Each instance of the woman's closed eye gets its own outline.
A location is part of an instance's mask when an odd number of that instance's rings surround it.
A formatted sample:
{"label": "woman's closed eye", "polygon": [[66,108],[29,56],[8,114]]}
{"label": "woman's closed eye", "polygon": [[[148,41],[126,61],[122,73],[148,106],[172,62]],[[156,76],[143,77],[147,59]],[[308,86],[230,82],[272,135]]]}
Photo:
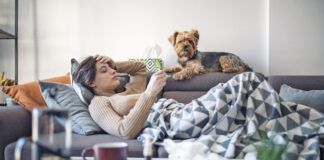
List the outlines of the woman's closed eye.
{"label": "woman's closed eye", "polygon": [[99,71],[101,72],[99,73],[104,73],[108,71],[106,70],[108,70],[106,66],[102,66]]}

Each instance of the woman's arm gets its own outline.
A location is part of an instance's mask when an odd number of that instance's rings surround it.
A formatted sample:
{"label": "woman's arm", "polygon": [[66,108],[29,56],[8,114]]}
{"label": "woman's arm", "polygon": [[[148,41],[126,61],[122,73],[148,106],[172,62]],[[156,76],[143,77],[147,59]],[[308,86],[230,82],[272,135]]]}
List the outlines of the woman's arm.
{"label": "woman's arm", "polygon": [[148,72],[147,74],[146,66],[144,63],[135,61],[128,61],[114,62],[114,60],[107,56],[96,55],[96,60],[102,63],[108,63],[109,67],[116,70],[119,73],[126,73],[130,75],[130,82],[125,85],[125,89],[126,89],[123,93],[123,94],[140,93],[144,91],[146,87]]}
{"label": "woman's arm", "polygon": [[[143,128],[145,122],[147,118],[151,108],[155,102],[157,98],[156,98],[158,94],[162,89],[166,82],[166,74],[161,71],[153,74],[146,90],[141,95],[134,106],[127,115],[122,117],[117,114],[112,107],[108,97],[102,96],[97,96],[93,98],[89,107],[89,110],[92,117],[97,124],[108,133],[126,138],[133,138],[137,136]],[[121,98],[120,101],[124,101]]]}
{"label": "woman's arm", "polygon": [[126,73],[130,75],[130,81],[125,86],[125,90],[126,88],[125,94],[134,93],[140,93],[144,91],[146,87],[147,79],[148,72],[147,72],[145,64],[141,62],[131,61],[124,61],[122,62],[116,62],[116,71],[119,73]]}
{"label": "woman's arm", "polygon": [[119,62],[115,62],[116,68],[115,68],[118,73],[126,73],[132,75],[147,75],[146,66],[143,62],[133,61],[121,61]]}
{"label": "woman's arm", "polygon": [[95,55],[96,61],[100,62],[101,63],[108,63],[109,67],[115,70],[120,73],[126,73],[132,75],[140,75],[142,74],[147,75],[146,71],[146,67],[144,63],[143,62],[131,61],[124,61],[116,62],[111,58],[107,56],[97,55]]}
{"label": "woman's arm", "polygon": [[156,100],[156,96],[144,92],[140,96],[133,109],[131,109],[128,115],[122,117],[117,114],[113,109],[109,101],[109,98],[104,96],[96,97],[92,100],[89,109],[91,115],[95,122],[105,131],[110,134],[122,137],[127,139],[134,138],[140,133],[144,126],[144,124],[147,118],[149,113],[152,106]]}

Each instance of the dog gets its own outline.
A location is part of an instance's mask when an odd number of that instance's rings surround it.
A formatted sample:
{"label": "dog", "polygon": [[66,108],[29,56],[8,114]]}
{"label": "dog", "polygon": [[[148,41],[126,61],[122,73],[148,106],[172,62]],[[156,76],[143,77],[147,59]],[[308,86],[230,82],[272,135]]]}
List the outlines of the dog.
{"label": "dog", "polygon": [[199,39],[199,33],[195,28],[190,31],[178,32],[179,31],[174,32],[168,39],[173,46],[178,57],[178,61],[179,65],[178,66],[168,67],[164,69],[165,72],[170,73],[174,73],[172,77],[176,80],[191,79],[193,76],[203,74],[209,72],[217,72],[234,73],[238,73],[247,71],[251,71],[253,70],[236,55],[231,53],[223,52],[201,52],[197,50],[197,47]]}

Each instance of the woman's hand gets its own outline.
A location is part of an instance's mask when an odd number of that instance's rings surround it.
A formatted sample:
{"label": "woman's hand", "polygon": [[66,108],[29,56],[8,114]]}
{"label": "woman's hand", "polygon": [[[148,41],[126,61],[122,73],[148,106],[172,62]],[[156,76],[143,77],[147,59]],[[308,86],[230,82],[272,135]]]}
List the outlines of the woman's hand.
{"label": "woman's hand", "polygon": [[114,61],[110,57],[101,55],[95,55],[94,58],[95,58],[97,62],[102,63],[108,63],[109,67],[113,69],[116,69],[116,65]]}
{"label": "woman's hand", "polygon": [[163,71],[159,71],[155,73],[151,76],[151,77],[148,85],[145,91],[145,93],[155,96],[157,96],[165,85],[166,83],[167,76],[165,72]]}

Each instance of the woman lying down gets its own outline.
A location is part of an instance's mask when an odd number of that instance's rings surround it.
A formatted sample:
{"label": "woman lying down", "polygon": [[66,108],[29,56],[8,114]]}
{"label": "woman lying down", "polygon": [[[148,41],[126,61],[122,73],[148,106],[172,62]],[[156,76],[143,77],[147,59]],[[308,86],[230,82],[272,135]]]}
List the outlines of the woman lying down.
{"label": "woman lying down", "polygon": [[[284,138],[285,152],[281,157],[287,159],[311,159],[319,157],[319,136],[324,133],[324,116],[317,111],[306,106],[282,101],[262,75],[251,72],[245,72],[234,77],[227,82],[219,84],[211,89],[204,95],[186,104],[180,103],[172,99],[161,99],[157,100],[157,96],[166,83],[167,75],[162,71],[154,73],[146,87],[147,74],[145,65],[140,62],[114,62],[111,58],[103,56],[90,56],[81,62],[73,77],[75,81],[82,84],[95,94],[89,106],[90,113],[95,122],[107,133],[124,138],[135,138],[142,134],[152,138],[153,142],[160,141],[166,138],[177,139],[186,139],[195,138],[197,142],[201,142],[211,152],[227,158],[243,158],[247,151],[256,150],[263,133],[269,134],[267,136],[279,135]],[[125,85],[125,91],[120,93],[113,92],[120,83],[115,72],[130,74],[130,83]]]}

